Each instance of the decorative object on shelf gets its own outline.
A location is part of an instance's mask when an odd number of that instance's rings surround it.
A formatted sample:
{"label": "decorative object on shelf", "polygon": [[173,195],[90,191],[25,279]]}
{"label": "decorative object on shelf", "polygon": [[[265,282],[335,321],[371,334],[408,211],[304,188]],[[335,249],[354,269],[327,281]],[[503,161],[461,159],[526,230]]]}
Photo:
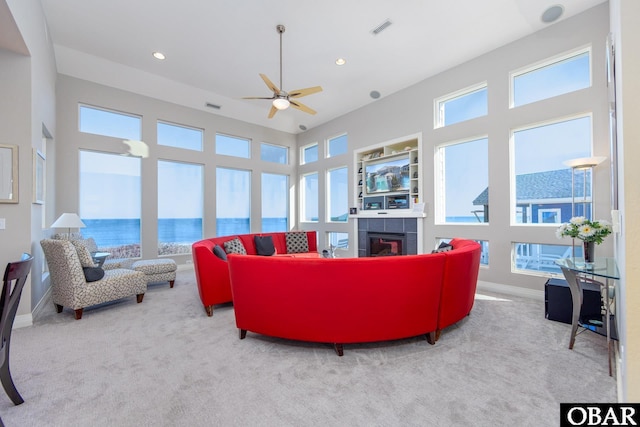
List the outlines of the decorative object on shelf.
{"label": "decorative object on shelf", "polygon": [[413,178],[418,178],[418,173],[416,170],[413,174]]}
{"label": "decorative object on shelf", "polygon": [[363,193],[361,192],[360,192],[358,197],[361,198],[363,197]]}
{"label": "decorative object on shelf", "polygon": [[360,179],[358,185],[360,185],[360,187],[363,183],[362,179],[361,181]]}
{"label": "decorative object on shelf", "polygon": [[357,213],[357,207],[351,207],[349,210],[350,215],[356,215]]}
{"label": "decorative object on shelf", "polygon": [[415,158],[414,156],[413,163],[418,163],[418,157],[416,156]]}
{"label": "decorative object on shelf", "polygon": [[413,189],[413,193],[418,193],[418,188],[416,185]]}
{"label": "decorative object on shelf", "polygon": [[576,238],[583,241],[583,245],[585,262],[593,262],[594,256],[594,245],[602,243],[604,238],[612,233],[612,228],[609,222],[602,220],[596,220],[592,221],[582,216],[572,217],[568,223],[561,224],[556,231],[557,238],[567,237]]}
{"label": "decorative object on shelf", "polygon": [[362,167],[360,167],[358,171],[358,173],[362,173]]}
{"label": "decorative object on shelf", "polygon": [[70,238],[71,234],[71,228],[83,228],[87,226],[82,222],[79,216],[75,213],[63,213],[51,226],[50,228],[67,228],[68,230],[67,238]]}

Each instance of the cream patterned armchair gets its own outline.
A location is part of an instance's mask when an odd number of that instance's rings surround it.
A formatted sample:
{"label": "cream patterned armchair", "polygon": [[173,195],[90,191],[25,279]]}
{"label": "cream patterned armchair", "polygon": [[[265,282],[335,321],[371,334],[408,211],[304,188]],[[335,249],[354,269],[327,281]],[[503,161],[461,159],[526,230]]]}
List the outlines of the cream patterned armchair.
{"label": "cream patterned armchair", "polygon": [[80,248],[68,240],[45,239],[40,242],[49,267],[52,291],[52,299],[59,314],[65,306],[74,310],[76,319],[82,319],[83,308],[94,305],[136,295],[138,304],[142,301],[147,288],[145,274],[138,271],[120,268],[104,270],[104,276],[99,280],[87,282],[80,256],[86,263],[86,255],[82,252],[87,247]]}

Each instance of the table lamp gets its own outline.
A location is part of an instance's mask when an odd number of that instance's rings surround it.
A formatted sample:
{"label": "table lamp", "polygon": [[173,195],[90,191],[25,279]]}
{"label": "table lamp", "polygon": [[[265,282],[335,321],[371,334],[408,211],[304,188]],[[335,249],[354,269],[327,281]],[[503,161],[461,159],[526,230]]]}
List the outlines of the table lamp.
{"label": "table lamp", "polygon": [[68,230],[67,239],[69,239],[71,234],[71,228],[85,228],[86,226],[82,221],[79,216],[75,213],[63,213],[51,226],[51,228],[67,228]]}

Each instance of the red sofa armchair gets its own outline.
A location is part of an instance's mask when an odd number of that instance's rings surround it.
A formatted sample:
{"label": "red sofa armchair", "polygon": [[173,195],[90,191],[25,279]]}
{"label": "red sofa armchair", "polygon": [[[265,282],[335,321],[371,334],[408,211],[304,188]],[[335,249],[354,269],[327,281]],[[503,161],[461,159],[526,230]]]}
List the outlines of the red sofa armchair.
{"label": "red sofa armchair", "polygon": [[443,253],[388,257],[340,259],[288,259],[273,257],[230,255],[228,259],[236,322],[242,340],[248,331],[288,339],[317,342],[333,343],[338,354],[343,355],[343,344],[392,340],[425,334],[429,342],[434,344],[443,329],[468,315],[472,309],[477,281],[481,249],[479,243],[455,238],[451,243],[454,249]]}
{"label": "red sofa armchair", "polygon": [[249,256],[257,254],[253,236],[271,236],[273,241],[277,256],[298,257],[319,257],[317,250],[317,240],[315,231],[306,231],[309,252],[291,254],[287,253],[286,232],[278,232],[225,236],[206,239],[192,244],[192,252],[197,285],[201,301],[208,316],[213,316],[213,305],[231,302],[232,298],[229,275],[228,263],[214,254],[213,249],[217,245],[224,249],[224,243],[239,238],[242,242]]}

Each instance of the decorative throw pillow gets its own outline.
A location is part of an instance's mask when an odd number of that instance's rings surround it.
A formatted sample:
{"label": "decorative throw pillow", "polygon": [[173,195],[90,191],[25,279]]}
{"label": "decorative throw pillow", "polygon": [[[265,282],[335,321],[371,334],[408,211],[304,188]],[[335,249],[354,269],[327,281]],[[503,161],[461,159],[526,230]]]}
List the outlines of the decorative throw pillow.
{"label": "decorative throw pillow", "polygon": [[219,258],[224,261],[227,261],[227,256],[225,251],[220,246],[216,244],[213,249],[213,253]]}
{"label": "decorative throw pillow", "polygon": [[96,266],[94,262],[90,252],[85,245],[84,240],[71,240],[71,242],[75,248],[82,267],[94,267]]}
{"label": "decorative throw pillow", "polygon": [[270,256],[275,254],[275,245],[274,247],[272,236],[254,236],[254,239],[257,255]]}
{"label": "decorative throw pillow", "polygon": [[434,249],[431,253],[437,253],[450,251],[454,248],[453,247],[451,244],[445,242],[441,242],[438,248]]}
{"label": "decorative throw pillow", "polygon": [[242,241],[238,238],[237,237],[232,240],[223,243],[226,254],[239,254],[246,255],[247,253]]}
{"label": "decorative throw pillow", "polygon": [[92,282],[97,281],[103,278],[105,274],[104,270],[100,267],[83,267],[83,271],[85,278],[86,282]]}
{"label": "decorative throw pillow", "polygon": [[300,253],[309,252],[308,238],[306,232],[287,232],[285,238],[286,236],[286,241],[287,253]]}

